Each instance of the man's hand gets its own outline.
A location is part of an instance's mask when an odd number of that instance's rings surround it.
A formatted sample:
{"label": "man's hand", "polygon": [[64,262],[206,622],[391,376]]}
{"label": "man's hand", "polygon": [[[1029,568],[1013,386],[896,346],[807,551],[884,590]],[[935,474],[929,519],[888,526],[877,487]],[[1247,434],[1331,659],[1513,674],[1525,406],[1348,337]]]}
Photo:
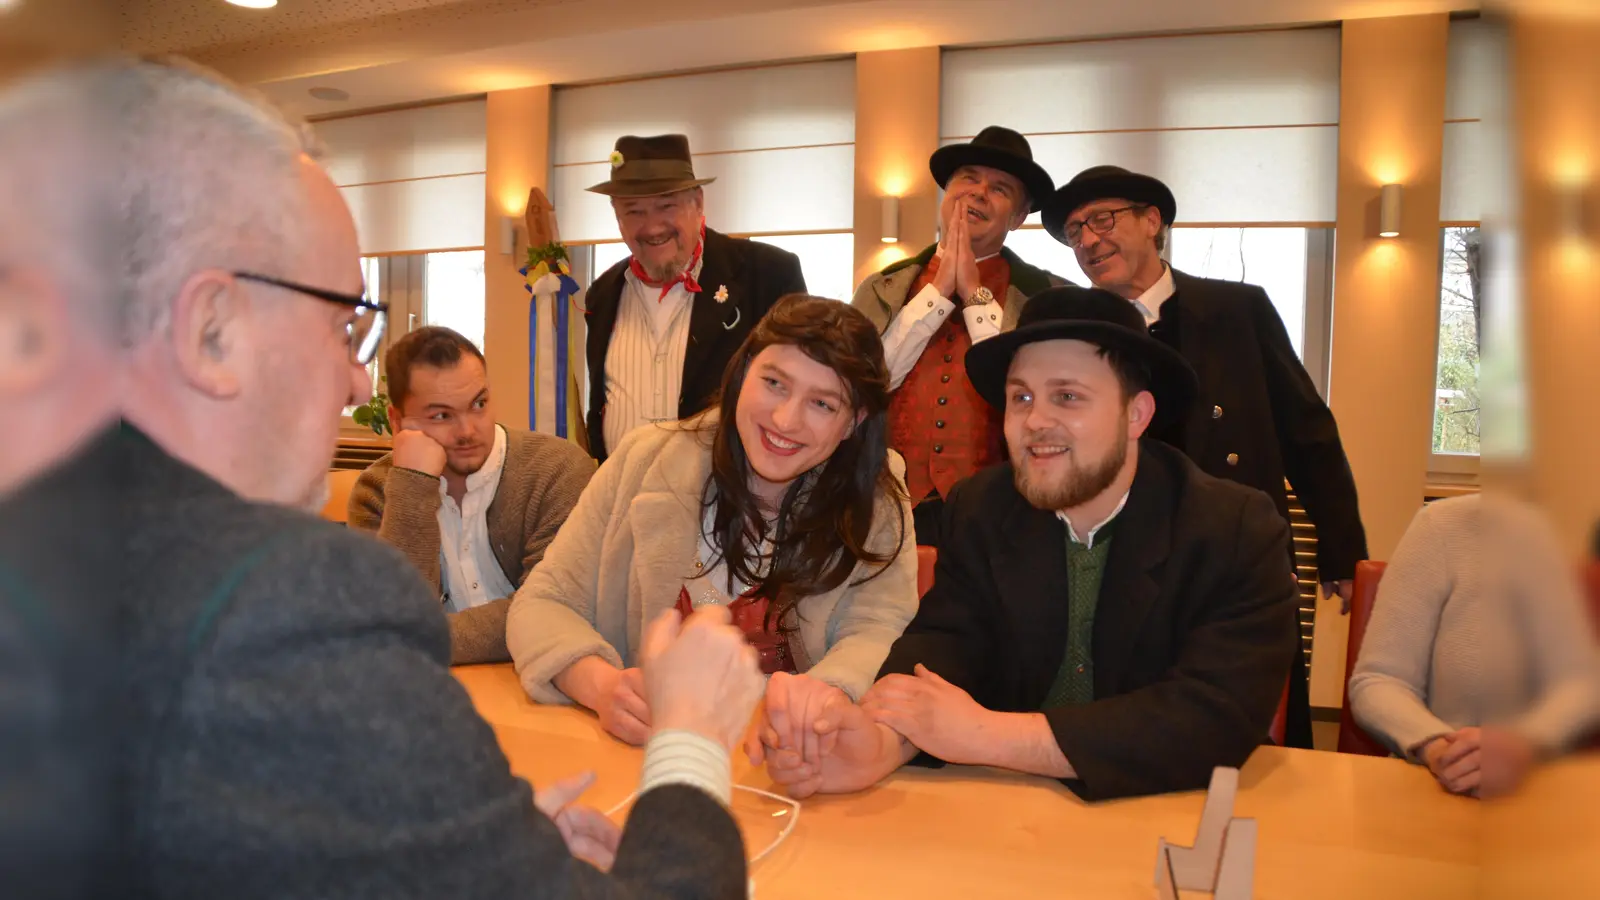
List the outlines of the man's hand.
{"label": "man's hand", "polygon": [[1341,601],[1341,615],[1348,615],[1351,609],[1353,594],[1353,579],[1348,579],[1324,582],[1320,585],[1325,598],[1331,598],[1337,595]]}
{"label": "man's hand", "polygon": [[675,609],[666,611],[648,626],[642,645],[641,665],[645,695],[654,730],[685,730],[705,736],[732,750],[745,732],[764,686],[755,651],[738,628],[731,626],[727,608],[707,604],[682,621]]}
{"label": "man's hand", "polygon": [[1475,794],[1481,780],[1481,768],[1482,762],[1480,730],[1474,726],[1435,738],[1425,746],[1422,755],[1424,761],[1438,782],[1449,792],[1459,794]]}
{"label": "man's hand", "polygon": [[902,750],[902,739],[888,727],[874,722],[863,708],[853,703],[841,692],[836,695],[828,695],[811,728],[818,737],[819,758],[815,763],[806,761],[801,750],[780,748],[779,730],[789,724],[783,711],[774,711],[769,702],[768,720],[759,727],[760,738],[746,744],[753,765],[766,764],[768,775],[794,799],[803,799],[817,793],[847,793],[866,789],[894,771],[909,755]]}
{"label": "man's hand", "polygon": [[964,305],[981,285],[981,280],[974,253],[972,249],[967,202],[958,203],[957,213],[960,224],[959,253],[954,260],[955,278],[955,289],[958,305]]}
{"label": "man's hand", "polygon": [[984,745],[993,713],[979,704],[965,691],[951,684],[919,663],[915,668],[915,676],[890,675],[877,682],[869,691],[862,704],[874,721],[887,725],[918,748],[950,763],[963,764],[984,764]]}
{"label": "man's hand", "polygon": [[650,736],[651,710],[645,699],[643,678],[640,668],[630,668],[623,670],[611,670],[615,676],[606,676],[609,683],[604,685],[596,711],[604,730],[623,741],[633,745],[643,744]]}
{"label": "man's hand", "polygon": [[401,430],[394,434],[392,460],[393,466],[412,470],[438,477],[443,474],[447,463],[447,454],[445,448],[421,430],[417,420],[408,418],[403,420]]}
{"label": "man's hand", "polygon": [[1505,796],[1515,790],[1538,761],[1539,753],[1534,744],[1525,737],[1513,731],[1501,728],[1484,728],[1480,730],[1481,744],[1481,779],[1479,787],[1480,796],[1489,798]]}
{"label": "man's hand", "polygon": [[609,870],[614,861],[622,831],[616,824],[592,807],[575,805],[574,801],[595,782],[594,772],[586,772],[563,780],[535,792],[536,807],[556,824],[569,850],[573,855],[590,863],[602,871]]}
{"label": "man's hand", "polygon": [[959,202],[954,205],[951,216],[944,223],[942,249],[939,261],[939,268],[934,277],[933,285],[938,293],[946,299],[955,298],[958,289],[957,278],[961,248],[968,246],[965,209],[965,203]]}

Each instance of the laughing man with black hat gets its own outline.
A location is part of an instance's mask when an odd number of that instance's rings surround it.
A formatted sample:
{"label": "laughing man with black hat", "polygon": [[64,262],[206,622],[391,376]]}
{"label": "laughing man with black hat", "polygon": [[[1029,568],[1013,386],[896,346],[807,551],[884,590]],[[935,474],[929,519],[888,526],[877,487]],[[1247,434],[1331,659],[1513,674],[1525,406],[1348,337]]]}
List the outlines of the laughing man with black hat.
{"label": "laughing man with black hat", "polygon": [[[1282,517],[1289,518],[1286,477],[1316,529],[1319,579],[1326,597],[1339,596],[1348,613],[1355,563],[1368,555],[1354,480],[1333,416],[1292,347],[1287,331],[1266,293],[1259,286],[1191,276],[1169,267],[1161,258],[1165,235],[1177,215],[1174,194],[1158,179],[1114,166],[1095,166],[1078,174],[1043,204],[1042,219],[1047,232],[1075,251],[1078,261],[1093,284],[1131,301],[1158,339],[1187,358],[1199,375],[1199,400],[1179,427],[1155,434],[1182,448],[1205,472],[1260,489],[1272,497]],[[1311,748],[1308,686],[1303,655],[1297,657],[1290,675],[1286,744]]]}
{"label": "laughing man with black hat", "polygon": [[[1054,777],[1087,801],[1203,788],[1215,766],[1240,766],[1262,741],[1275,712],[1296,641],[1295,596],[1283,547],[1289,527],[1262,492],[1207,475],[1178,450],[1143,435],[1184,417],[1196,391],[1195,373],[1179,354],[1151,337],[1131,304],[1106,291],[1069,286],[1047,290],[1031,299],[1016,328],[974,347],[964,363],[973,390],[1002,412],[1010,459],[955,486],[946,503],[935,581],[861,704],[833,703],[817,718],[819,734],[836,734],[807,757],[783,749],[765,752],[769,774],[796,796],[865,789],[905,762],[987,765]],[[768,706],[773,723],[785,721],[789,711]]]}
{"label": "laughing man with black hat", "polygon": [[611,178],[587,190],[610,196],[619,229],[632,254],[596,278],[586,293],[590,400],[587,417],[588,451],[601,462],[628,431],[645,424],[686,418],[707,408],[719,386],[728,361],[754,326],[780,297],[806,290],[799,257],[771,245],[725,235],[705,227],[703,186],[716,180],[695,176],[687,136],[675,134],[650,137],[625,136],[618,139],[611,157]]}
{"label": "laughing man with black hat", "polygon": [[963,358],[970,347],[1013,326],[1030,296],[1064,280],[1024,262],[1003,246],[1005,240],[1055,187],[1047,172],[1034,161],[1027,139],[1011,129],[990,125],[969,142],[944,146],[930,157],[930,172],[943,191],[941,242],[868,278],[857,290],[853,303],[877,325],[882,335],[894,393],[889,414],[891,446],[905,458],[918,544],[935,545],[939,508],[955,482],[1002,458],[999,417],[974,393],[962,375]]}

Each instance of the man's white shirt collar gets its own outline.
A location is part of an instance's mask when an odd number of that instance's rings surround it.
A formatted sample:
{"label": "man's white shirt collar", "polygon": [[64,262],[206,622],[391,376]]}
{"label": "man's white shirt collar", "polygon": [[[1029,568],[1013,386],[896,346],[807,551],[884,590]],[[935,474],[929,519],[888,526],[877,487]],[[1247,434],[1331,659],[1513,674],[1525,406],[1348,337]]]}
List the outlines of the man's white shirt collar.
{"label": "man's white shirt collar", "polygon": [[1056,511],[1057,517],[1066,524],[1069,536],[1072,541],[1083,546],[1087,549],[1092,549],[1094,540],[1098,532],[1115,519],[1124,507],[1128,499],[1129,493],[1125,493],[1116,506],[1104,519],[1089,530],[1085,539],[1080,539],[1071,521],[1063,511]]}
{"label": "man's white shirt collar", "polygon": [[1163,264],[1163,275],[1142,294],[1132,302],[1144,317],[1148,325],[1159,318],[1161,305],[1176,292],[1171,267]]}

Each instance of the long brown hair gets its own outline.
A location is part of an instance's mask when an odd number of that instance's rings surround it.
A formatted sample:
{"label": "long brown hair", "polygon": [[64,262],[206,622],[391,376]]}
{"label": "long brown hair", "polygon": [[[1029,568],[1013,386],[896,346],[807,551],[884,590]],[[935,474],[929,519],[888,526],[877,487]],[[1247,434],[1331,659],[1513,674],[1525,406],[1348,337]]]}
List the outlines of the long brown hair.
{"label": "long brown hair", "polygon": [[[725,369],[718,405],[721,413],[712,436],[712,473],[701,502],[712,511],[712,532],[706,536],[715,556],[725,562],[730,575],[770,601],[767,620],[789,630],[795,625],[785,619],[802,598],[831,591],[844,582],[862,561],[878,568],[855,584],[862,584],[881,574],[903,549],[907,530],[901,503],[907,495],[887,465],[887,410],[889,403],[889,374],[877,328],[859,311],[840,301],[793,293],[780,299],[754,328]],[[825,462],[793,480],[785,492],[772,533],[751,485],[752,469],[736,425],[736,410],[749,365],[762,350],[772,345],[791,345],[838,373],[848,392],[849,414],[866,413]],[[892,553],[874,553],[866,547],[880,495],[886,499],[897,521],[898,539]],[[766,537],[774,544],[769,568],[760,572],[758,549]]]}

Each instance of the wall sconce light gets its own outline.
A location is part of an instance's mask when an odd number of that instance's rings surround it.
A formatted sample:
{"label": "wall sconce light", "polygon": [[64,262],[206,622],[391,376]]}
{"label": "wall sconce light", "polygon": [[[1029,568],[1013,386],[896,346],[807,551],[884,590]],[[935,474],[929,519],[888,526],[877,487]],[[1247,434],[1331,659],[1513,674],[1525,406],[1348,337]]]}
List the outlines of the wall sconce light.
{"label": "wall sconce light", "polygon": [[1384,184],[1381,190],[1379,226],[1379,237],[1389,238],[1398,236],[1400,232],[1401,212],[1401,184]]}
{"label": "wall sconce light", "polygon": [[500,254],[505,255],[514,255],[516,247],[516,219],[511,216],[502,216],[500,220],[500,233],[499,238]]}
{"label": "wall sconce light", "polygon": [[899,242],[899,215],[900,199],[896,196],[885,196],[882,202],[882,232],[881,239],[883,243],[891,244]]}

